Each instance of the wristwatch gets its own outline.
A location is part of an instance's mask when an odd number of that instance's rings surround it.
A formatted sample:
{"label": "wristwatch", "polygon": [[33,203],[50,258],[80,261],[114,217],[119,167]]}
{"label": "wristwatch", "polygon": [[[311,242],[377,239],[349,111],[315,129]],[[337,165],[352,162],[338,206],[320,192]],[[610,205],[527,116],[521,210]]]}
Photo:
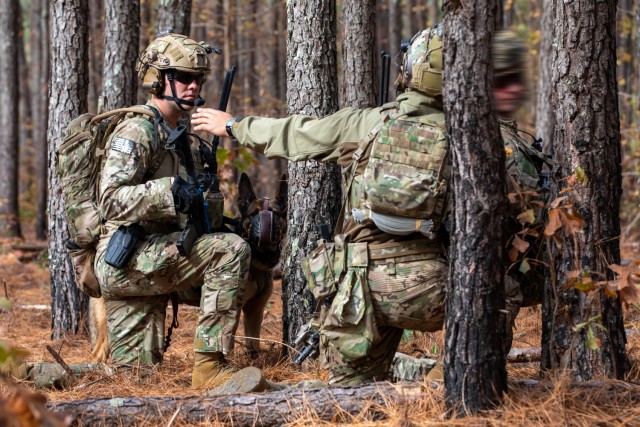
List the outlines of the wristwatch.
{"label": "wristwatch", "polygon": [[226,122],[225,129],[230,138],[235,139],[236,139],[233,133],[233,125],[237,122],[241,121],[244,117],[240,116],[242,117],[233,117]]}

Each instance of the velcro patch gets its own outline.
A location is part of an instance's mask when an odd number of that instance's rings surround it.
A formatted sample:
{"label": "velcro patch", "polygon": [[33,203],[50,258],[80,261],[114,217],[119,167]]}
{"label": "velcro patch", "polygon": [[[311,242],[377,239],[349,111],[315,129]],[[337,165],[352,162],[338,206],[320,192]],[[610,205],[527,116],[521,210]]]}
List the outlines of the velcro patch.
{"label": "velcro patch", "polygon": [[112,146],[112,150],[113,150],[127,154],[131,155],[135,147],[135,142],[131,140],[121,137],[116,137],[113,141]]}

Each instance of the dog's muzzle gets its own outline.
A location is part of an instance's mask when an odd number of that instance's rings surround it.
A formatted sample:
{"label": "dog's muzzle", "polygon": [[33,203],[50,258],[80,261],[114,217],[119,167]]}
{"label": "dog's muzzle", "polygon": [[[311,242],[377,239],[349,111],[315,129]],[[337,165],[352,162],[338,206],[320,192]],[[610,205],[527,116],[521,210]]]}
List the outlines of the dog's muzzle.
{"label": "dog's muzzle", "polygon": [[269,204],[270,198],[265,197],[263,201],[263,205],[261,210],[259,213],[259,233],[258,248],[268,248],[272,245],[273,227],[273,212],[269,210]]}

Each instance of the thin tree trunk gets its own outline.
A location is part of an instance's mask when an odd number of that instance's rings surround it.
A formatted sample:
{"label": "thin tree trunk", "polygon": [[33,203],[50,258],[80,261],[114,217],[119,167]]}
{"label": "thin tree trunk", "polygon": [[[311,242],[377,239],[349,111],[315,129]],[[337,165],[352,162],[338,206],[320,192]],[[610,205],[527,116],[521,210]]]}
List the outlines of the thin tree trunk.
{"label": "thin tree trunk", "polygon": [[[334,164],[319,164],[314,161],[302,162],[289,162],[289,201],[288,228],[283,270],[283,341],[292,345],[300,328],[311,316],[314,310],[313,298],[299,267],[301,260],[308,254],[318,238],[317,226],[324,223],[333,230],[338,216],[340,203],[340,169]],[[288,27],[287,50],[287,100],[290,114],[301,113],[318,117],[323,117],[336,111],[338,106],[337,86],[335,1],[327,0],[311,0],[304,2],[287,2]]]}
{"label": "thin tree trunk", "polygon": [[552,96],[551,74],[552,72],[551,62],[552,56],[552,44],[554,40],[554,35],[552,22],[553,14],[553,0],[543,0],[542,8],[541,27],[540,51],[539,58],[539,73],[537,97],[536,118],[535,128],[537,137],[542,138],[543,152],[549,155],[553,155],[553,137],[555,121],[555,116],[553,106],[551,102]]}
{"label": "thin tree trunk", "polygon": [[[19,87],[19,114],[20,118],[19,123],[20,130],[19,145],[19,157],[20,161],[18,172],[18,195],[28,195],[29,204],[31,204],[34,187],[33,136],[34,118],[32,104],[31,85],[22,83]],[[22,12],[20,10],[17,17],[19,30],[17,39],[18,43],[19,73],[20,78],[29,82],[32,82],[34,78],[34,70],[27,63],[24,39]]]}
{"label": "thin tree trunk", "polygon": [[[628,367],[625,345],[626,341],[620,299],[607,296],[601,291],[582,292],[571,284],[577,282],[584,283],[584,276],[597,280],[614,278],[607,265],[620,263],[619,237],[620,233],[619,213],[621,192],[621,151],[616,76],[615,16],[616,0],[579,0],[568,3],[554,0],[555,42],[553,46],[553,104],[555,116],[554,150],[556,162],[553,173],[552,196],[568,196],[573,205],[570,212],[583,218],[586,224],[579,233],[559,236],[559,245],[549,243],[551,255],[551,281],[546,286],[543,308],[542,369],[566,371],[574,380],[581,381],[605,377],[622,379]],[[573,185],[574,193],[559,193],[569,185],[566,180],[573,173],[580,175]]]}
{"label": "thin tree trunk", "polygon": [[102,76],[104,65],[104,43],[105,39],[104,28],[105,0],[94,0],[89,3],[89,15],[91,31],[89,33],[89,77],[88,100],[89,111],[97,112],[99,99],[102,93]]}
{"label": "thin tree trunk", "polygon": [[[107,101],[106,110],[130,106],[136,103],[138,79],[135,69],[138,52],[138,46],[140,34],[140,5],[138,1],[122,0],[105,0],[105,52],[103,76],[103,95]],[[110,48],[117,45],[117,49]]]}
{"label": "thin tree trunk", "polygon": [[49,0],[34,0],[33,4],[31,24],[34,31],[31,36],[32,60],[34,72],[34,85],[31,92],[33,99],[34,123],[33,136],[36,195],[36,215],[35,228],[36,238],[43,240],[47,238],[47,228],[48,162],[47,153],[48,147],[47,138],[48,102],[49,72],[50,68],[49,61]]}
{"label": "thin tree trunk", "polygon": [[505,153],[493,105],[485,100],[490,99],[493,89],[491,67],[491,34],[495,29],[497,0],[479,0],[473,3],[450,1],[445,3],[444,30],[444,101],[448,136],[450,141],[453,176],[453,205],[450,279],[447,288],[445,331],[445,395],[447,408],[458,415],[463,416],[487,409],[498,403],[507,389],[506,358],[502,344],[506,319],[499,312],[504,308],[504,271],[502,267],[505,218],[507,212],[505,178]]}
{"label": "thin tree trunk", "polygon": [[157,27],[158,31],[163,31],[172,28],[175,33],[189,36],[191,31],[191,20],[192,0],[159,0],[158,4]]}
{"label": "thin tree trunk", "polygon": [[88,21],[87,0],[51,0],[52,19],[51,24],[51,75],[49,95],[49,118],[48,122],[49,158],[49,187],[50,191],[49,216],[49,267],[51,278],[52,322],[52,338],[60,338],[65,332],[79,333],[83,321],[82,314],[86,312],[88,297],[79,292],[75,284],[71,262],[65,246],[68,239],[67,225],[65,219],[60,183],[55,172],[56,151],[63,139],[67,124],[78,115],[87,111],[88,65]]}
{"label": "thin tree trunk", "polygon": [[343,0],[344,33],[343,52],[343,93],[341,105],[362,108],[372,107],[376,105],[376,92],[375,88],[379,86],[376,79],[375,42],[376,15],[375,0]]}
{"label": "thin tree trunk", "polygon": [[20,11],[18,2],[14,0],[0,0],[0,26],[3,30],[3,36],[0,40],[0,74],[4,80],[3,88],[0,92],[0,149],[2,153],[0,157],[0,236],[20,237],[22,233],[19,220],[18,186],[19,145],[20,132],[19,127],[19,97],[18,86],[19,78],[18,43],[19,31],[18,24]]}

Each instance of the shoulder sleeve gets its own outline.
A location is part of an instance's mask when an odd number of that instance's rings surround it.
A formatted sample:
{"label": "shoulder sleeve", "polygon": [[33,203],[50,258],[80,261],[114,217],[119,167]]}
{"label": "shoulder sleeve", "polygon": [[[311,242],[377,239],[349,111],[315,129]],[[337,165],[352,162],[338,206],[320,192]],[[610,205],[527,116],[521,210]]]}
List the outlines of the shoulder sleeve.
{"label": "shoulder sleeve", "polygon": [[98,189],[98,201],[101,214],[105,220],[129,223],[145,220],[154,220],[176,216],[173,198],[170,188],[170,177],[145,182],[141,182],[145,172],[153,164],[153,126],[148,119],[136,117],[124,121],[116,127],[106,144],[106,151]]}
{"label": "shoulder sleeve", "polygon": [[345,108],[336,113],[321,119],[303,115],[295,115],[281,119],[277,119],[254,117],[245,117],[234,130],[234,134],[240,143],[271,158],[280,158],[296,161],[305,160],[334,161],[338,158],[341,145],[349,143],[358,143],[380,119],[380,112],[379,108],[371,109],[363,109]]}

